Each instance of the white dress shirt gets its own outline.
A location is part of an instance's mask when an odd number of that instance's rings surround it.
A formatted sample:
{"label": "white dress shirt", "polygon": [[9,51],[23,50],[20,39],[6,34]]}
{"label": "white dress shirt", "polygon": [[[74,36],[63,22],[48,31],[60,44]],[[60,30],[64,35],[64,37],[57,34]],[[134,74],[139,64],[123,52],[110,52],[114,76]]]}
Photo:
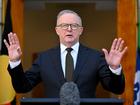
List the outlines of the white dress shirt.
{"label": "white dress shirt", "polygon": [[[68,47],[64,46],[66,45],[60,44],[61,52],[61,62],[64,75],[65,77],[65,65],[66,67],[65,62],[67,52],[66,49]],[[71,54],[73,58],[74,66],[74,70],[76,66],[76,63],[78,54],[79,46],[79,42],[77,43],[73,46],[70,48],[74,49],[71,51]]]}

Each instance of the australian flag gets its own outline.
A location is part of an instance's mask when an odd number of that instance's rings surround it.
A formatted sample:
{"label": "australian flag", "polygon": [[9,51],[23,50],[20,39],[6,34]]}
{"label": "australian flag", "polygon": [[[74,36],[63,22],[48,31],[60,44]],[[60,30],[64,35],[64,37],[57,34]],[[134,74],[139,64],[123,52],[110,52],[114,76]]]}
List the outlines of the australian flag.
{"label": "australian flag", "polygon": [[137,52],[137,56],[136,69],[135,77],[134,88],[134,105],[140,105],[140,50],[139,48]]}
{"label": "australian flag", "polygon": [[138,11],[138,35],[137,40],[138,38],[137,43],[137,52],[136,65],[135,79],[134,82],[134,105],[140,105],[140,11]]}

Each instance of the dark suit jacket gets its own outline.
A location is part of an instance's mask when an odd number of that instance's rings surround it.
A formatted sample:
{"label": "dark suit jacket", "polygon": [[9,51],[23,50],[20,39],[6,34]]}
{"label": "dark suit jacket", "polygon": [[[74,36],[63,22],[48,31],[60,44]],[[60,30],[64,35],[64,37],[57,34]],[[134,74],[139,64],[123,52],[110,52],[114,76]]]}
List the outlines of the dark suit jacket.
{"label": "dark suit jacket", "polygon": [[[105,89],[117,94],[121,94],[124,90],[125,84],[124,76],[122,72],[119,76],[112,73],[109,69],[104,57],[104,54],[100,52],[93,49],[88,48],[80,44],[77,61],[76,67],[74,71],[74,75],[73,80],[78,86],[80,92],[80,96],[86,98],[91,97],[95,97],[95,95],[96,87],[99,81],[100,81],[102,85]],[[55,97],[59,97],[59,95],[60,87],[67,81],[64,77],[61,65],[60,51],[60,47],[56,47],[49,50],[40,54],[37,59],[33,64],[31,68],[26,72],[24,74],[21,64],[15,68],[11,70],[9,66],[8,70],[12,78],[12,82],[15,90],[20,93],[27,92],[29,91],[40,82],[43,81],[45,88],[45,93],[46,97],[50,97],[51,98]]]}

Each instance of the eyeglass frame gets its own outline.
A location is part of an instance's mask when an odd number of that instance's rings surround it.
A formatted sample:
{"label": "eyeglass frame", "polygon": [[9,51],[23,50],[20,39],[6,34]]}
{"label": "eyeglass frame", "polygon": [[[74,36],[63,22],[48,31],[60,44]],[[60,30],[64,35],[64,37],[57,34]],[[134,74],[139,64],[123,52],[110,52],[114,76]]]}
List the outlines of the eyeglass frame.
{"label": "eyeglass frame", "polygon": [[[55,27],[60,27],[61,29],[66,30],[70,27],[72,30],[76,30],[81,27],[82,27],[82,26],[76,23],[71,24],[63,23],[58,25]],[[73,27],[74,26],[76,27]]]}

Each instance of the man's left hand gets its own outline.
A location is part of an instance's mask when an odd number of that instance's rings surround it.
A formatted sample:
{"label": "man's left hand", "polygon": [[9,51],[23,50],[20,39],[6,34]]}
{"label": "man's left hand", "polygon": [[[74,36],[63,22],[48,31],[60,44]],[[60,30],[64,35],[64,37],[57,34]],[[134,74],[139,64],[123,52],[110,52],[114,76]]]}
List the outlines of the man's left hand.
{"label": "man's left hand", "polygon": [[113,42],[109,53],[106,49],[103,48],[102,51],[104,52],[105,56],[105,58],[108,64],[111,68],[115,70],[115,69],[119,68],[119,66],[121,62],[123,56],[127,50],[128,49],[126,45],[124,48],[124,40],[121,39],[123,38],[117,38],[119,39],[115,38]]}

